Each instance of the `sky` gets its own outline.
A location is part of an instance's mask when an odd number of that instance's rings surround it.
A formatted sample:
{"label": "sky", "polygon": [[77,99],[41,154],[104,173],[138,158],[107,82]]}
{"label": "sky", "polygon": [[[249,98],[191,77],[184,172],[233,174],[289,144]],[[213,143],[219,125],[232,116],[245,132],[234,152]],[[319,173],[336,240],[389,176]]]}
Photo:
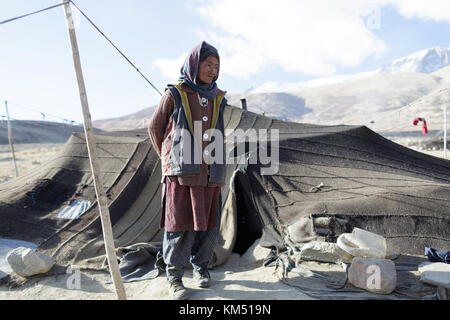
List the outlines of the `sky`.
{"label": "sky", "polygon": [[[375,70],[385,63],[426,48],[437,47],[450,47],[450,0],[314,0],[167,0],[73,0],[87,15],[127,56],[161,93],[167,84],[175,82],[187,53],[204,40],[218,48],[221,59],[218,86],[229,93],[244,93],[267,82],[297,82],[338,75],[350,74]],[[11,119],[30,119],[81,123],[83,118],[65,16],[62,6],[5,24],[0,25],[0,116],[6,116],[5,100]],[[90,24],[72,7],[91,116],[95,120],[124,116],[157,104],[161,97]],[[0,21],[18,16],[60,3],[60,0],[0,0]]]}

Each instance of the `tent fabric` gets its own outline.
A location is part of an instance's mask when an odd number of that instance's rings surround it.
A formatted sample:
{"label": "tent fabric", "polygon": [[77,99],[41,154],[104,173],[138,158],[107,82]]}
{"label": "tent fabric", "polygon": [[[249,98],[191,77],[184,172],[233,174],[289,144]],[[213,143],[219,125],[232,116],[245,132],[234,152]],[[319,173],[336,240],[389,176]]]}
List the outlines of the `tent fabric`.
{"label": "tent fabric", "polygon": [[[162,243],[156,242],[158,243],[139,243],[123,248],[117,248],[117,254],[119,262],[119,268],[123,282],[133,282],[153,279],[159,276],[160,274],[165,272],[165,264],[162,257]],[[106,281],[106,283],[111,283],[113,282],[110,276]]]}
{"label": "tent fabric", "polygon": [[[355,226],[386,236],[389,249],[397,252],[422,255],[424,247],[433,242],[440,248],[449,247],[450,234],[448,205],[450,198],[449,188],[450,162],[416,152],[389,141],[365,127],[345,126],[333,126],[325,127],[288,123],[275,120],[271,128],[280,128],[280,168],[277,174],[265,176],[261,175],[259,165],[248,165],[246,171],[252,190],[248,197],[253,197],[256,210],[262,220],[263,234],[261,245],[283,248],[285,244],[283,238],[286,233],[286,227],[296,222],[302,216],[322,217],[327,216],[335,217],[347,222],[344,226],[331,225],[327,234],[327,241],[335,241],[342,232],[351,232]],[[311,187],[323,184],[321,191],[311,192]]]}
{"label": "tent fabric", "polygon": [[[225,130],[279,129],[279,143],[257,141],[257,149],[250,150],[248,141],[225,140],[240,160],[227,164],[226,186],[222,188],[222,212],[220,237],[214,259],[216,265],[225,262],[232,251],[242,252],[261,236],[261,245],[269,248],[286,249],[289,226],[304,217],[331,217],[329,225],[315,231],[324,233],[325,241],[335,241],[340,234],[359,227],[386,237],[389,249],[398,253],[423,255],[424,247],[443,249],[450,247],[450,235],[448,206],[450,199],[450,161],[426,155],[395,144],[363,126],[326,126],[289,122],[273,119],[228,105],[224,113]],[[30,241],[39,245],[38,250],[52,256],[61,266],[76,265],[82,268],[104,269],[105,257],[101,224],[94,190],[86,144],[82,133],[73,133],[62,151],[54,158],[33,172],[0,184],[0,237]],[[145,130],[96,134],[99,163],[109,206],[116,247],[127,247],[137,243],[162,242],[162,232],[159,228],[161,209],[161,164]],[[248,160],[265,147],[270,154],[279,154],[279,171],[271,175],[262,175],[262,169],[268,166]],[[57,219],[56,215],[75,200],[91,201],[91,205],[78,220]],[[245,145],[245,152],[238,155],[240,142]]]}

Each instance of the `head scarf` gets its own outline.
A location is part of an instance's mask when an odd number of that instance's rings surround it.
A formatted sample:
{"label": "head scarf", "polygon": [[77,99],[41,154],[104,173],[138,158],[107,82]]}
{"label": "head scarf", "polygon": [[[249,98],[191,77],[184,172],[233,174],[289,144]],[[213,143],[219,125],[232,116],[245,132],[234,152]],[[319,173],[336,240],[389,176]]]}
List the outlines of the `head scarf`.
{"label": "head scarf", "polygon": [[219,69],[217,75],[213,80],[211,84],[197,84],[197,78],[200,62],[210,56],[215,56],[220,61],[219,55],[217,49],[212,46],[206,42],[204,40],[201,44],[192,49],[192,51],[188,55],[180,71],[181,74],[179,80],[185,83],[194,90],[199,93],[203,96],[209,99],[214,99],[214,97],[221,93],[217,86],[216,81],[218,77],[220,68]]}

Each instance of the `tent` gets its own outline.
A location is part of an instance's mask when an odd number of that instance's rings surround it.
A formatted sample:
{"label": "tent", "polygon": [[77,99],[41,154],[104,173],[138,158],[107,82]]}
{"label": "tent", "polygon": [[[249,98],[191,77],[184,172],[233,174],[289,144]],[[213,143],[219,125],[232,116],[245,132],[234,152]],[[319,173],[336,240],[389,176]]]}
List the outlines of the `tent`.
{"label": "tent", "polygon": [[[422,255],[426,246],[442,249],[450,247],[449,209],[450,193],[450,161],[426,155],[401,146],[386,139],[364,126],[324,126],[283,121],[266,117],[228,105],[224,114],[225,128],[229,130],[241,129],[245,132],[254,129],[278,130],[279,140],[253,144],[250,140],[226,142],[239,161],[227,164],[226,186],[222,188],[221,231],[214,262],[218,265],[226,261],[231,252],[243,253],[257,238],[261,238],[260,245],[282,251],[293,243],[288,228],[304,217],[309,217],[320,224],[315,225],[315,232],[327,241],[335,241],[340,234],[358,227],[380,234],[387,239],[388,246],[393,252]],[[83,268],[103,269],[105,261],[101,224],[93,185],[84,133],[73,133],[60,153],[37,170],[0,184],[0,238],[17,239],[38,244],[38,250],[52,256],[60,266],[76,265]],[[116,247],[125,247],[138,243],[161,242],[163,233],[159,228],[161,209],[161,163],[149,140],[145,129],[134,131],[96,134],[98,155],[105,190],[107,194]],[[279,154],[278,172],[268,175],[261,172],[269,165],[251,162],[252,154],[263,149],[270,155]],[[76,201],[90,204],[78,218],[62,218],[57,216]]]}

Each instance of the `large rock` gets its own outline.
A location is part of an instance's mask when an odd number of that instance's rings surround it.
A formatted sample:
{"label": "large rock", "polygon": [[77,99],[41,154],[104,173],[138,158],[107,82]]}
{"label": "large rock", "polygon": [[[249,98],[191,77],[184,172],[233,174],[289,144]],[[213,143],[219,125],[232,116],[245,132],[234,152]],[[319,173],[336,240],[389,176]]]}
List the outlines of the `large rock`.
{"label": "large rock", "polygon": [[390,294],[395,290],[397,282],[397,275],[395,265],[393,261],[385,259],[363,258],[355,257],[353,260],[348,272],[348,281],[356,287],[361,288],[373,293],[382,294]]}
{"label": "large rock", "polygon": [[9,264],[14,272],[20,275],[25,277],[32,276],[38,274],[47,273],[53,266],[55,262],[52,258],[44,254],[37,252],[32,249],[24,247],[18,247],[8,252],[6,259]]}
{"label": "large rock", "polygon": [[343,262],[351,262],[353,258],[351,255],[339,248],[336,243],[313,241],[315,242],[308,243],[302,246],[299,256],[299,260],[305,260],[334,263],[339,264]]}
{"label": "large rock", "polygon": [[344,233],[339,236],[337,240],[337,243],[340,248],[355,257],[365,257],[370,258],[385,259],[387,255],[387,246],[385,238],[377,234],[358,228],[354,228],[352,233]]}
{"label": "large rock", "polygon": [[450,264],[439,262],[434,263],[430,262],[427,262],[420,264],[418,269],[421,274],[420,281],[436,286],[445,288],[450,289]]}

